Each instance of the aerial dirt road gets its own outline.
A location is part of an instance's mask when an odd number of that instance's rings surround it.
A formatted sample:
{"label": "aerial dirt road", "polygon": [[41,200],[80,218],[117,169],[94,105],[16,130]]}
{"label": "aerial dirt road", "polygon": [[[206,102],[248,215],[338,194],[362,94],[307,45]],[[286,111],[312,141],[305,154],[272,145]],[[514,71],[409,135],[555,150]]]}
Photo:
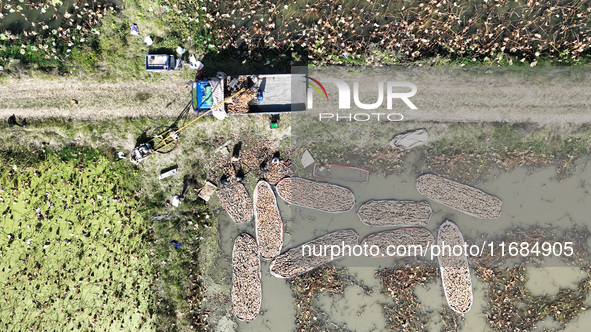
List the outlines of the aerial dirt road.
{"label": "aerial dirt road", "polygon": [[[334,83],[324,83],[330,100],[321,99],[314,91],[313,109],[308,111],[308,115],[317,117],[320,112],[349,115],[362,112],[367,114],[400,112],[406,121],[463,122],[527,122],[543,124],[591,123],[591,71],[586,67],[548,67],[544,69],[507,70],[483,67],[472,71],[456,67],[433,68],[435,69],[374,69],[369,73],[359,74],[359,69],[353,76],[350,69],[319,68],[311,70],[311,77],[338,77],[347,82],[350,90],[350,109],[338,109],[338,101],[341,96]],[[14,114],[19,118],[69,118],[75,120],[102,120],[118,117],[175,117],[190,100],[190,82],[162,75],[159,82],[139,81],[120,83],[82,81],[77,79],[57,78],[51,81],[31,78],[6,80],[0,86],[0,117],[5,119]],[[361,109],[355,106],[353,83],[358,81],[358,99],[367,104],[375,103],[379,97],[378,86],[383,81],[399,81],[412,82],[417,88],[416,94],[409,98],[418,109],[411,109],[400,100],[393,99],[391,109],[387,109],[387,88],[384,83],[382,104],[378,108],[369,110]]]}
{"label": "aerial dirt road", "polygon": [[189,82],[178,79],[174,80],[164,80],[157,82],[148,82],[136,81],[127,83],[101,83],[59,78],[51,81],[39,79],[26,78],[24,79],[10,79],[0,84],[0,117],[5,119],[14,114],[19,118],[67,118],[75,120],[103,120],[118,117],[158,117],[163,116],[176,117],[191,99]]}

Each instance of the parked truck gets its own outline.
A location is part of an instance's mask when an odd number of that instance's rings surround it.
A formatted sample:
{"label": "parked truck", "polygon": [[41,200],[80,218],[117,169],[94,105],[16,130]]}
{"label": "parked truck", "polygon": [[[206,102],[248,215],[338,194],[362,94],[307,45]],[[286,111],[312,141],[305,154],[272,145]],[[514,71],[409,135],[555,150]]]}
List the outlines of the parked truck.
{"label": "parked truck", "polygon": [[244,88],[245,92],[212,112],[214,116],[218,117],[227,115],[246,114],[265,114],[276,115],[287,112],[302,112],[306,110],[304,90],[295,88],[297,84],[304,84],[306,76],[297,74],[271,74],[267,75],[243,75],[231,76],[219,75],[215,77],[198,80],[192,83],[192,105],[195,112],[202,113],[208,110],[214,105],[216,105],[237,91]]}
{"label": "parked truck", "polygon": [[[144,133],[145,138],[136,145],[129,155],[130,161],[137,164],[148,157],[154,152],[163,153],[169,153],[176,149],[180,141],[182,131],[193,123],[210,113],[219,119],[223,119],[228,115],[267,114],[271,115],[271,128],[277,128],[280,114],[288,112],[306,112],[306,97],[305,92],[306,76],[299,74],[243,75],[229,76],[219,73],[217,77],[204,79],[197,76],[196,81],[192,82],[192,98],[172,125],[155,128]],[[186,121],[192,108],[199,115],[191,120]],[[163,62],[164,58],[158,61]]]}

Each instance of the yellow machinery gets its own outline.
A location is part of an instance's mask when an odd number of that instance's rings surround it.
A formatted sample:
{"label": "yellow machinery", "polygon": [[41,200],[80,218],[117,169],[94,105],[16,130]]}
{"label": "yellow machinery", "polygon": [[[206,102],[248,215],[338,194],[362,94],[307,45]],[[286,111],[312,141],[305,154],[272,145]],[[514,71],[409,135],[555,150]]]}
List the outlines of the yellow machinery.
{"label": "yellow machinery", "polygon": [[130,161],[137,164],[148,157],[154,152],[163,153],[170,153],[179,145],[181,132],[189,126],[197,121],[217,108],[224,105],[227,102],[236,97],[245,91],[245,89],[240,90],[200,115],[183,125],[179,125],[180,122],[185,120],[191,108],[192,101],[186,106],[177,119],[171,126],[160,127],[153,130],[148,134],[149,141],[138,144],[130,153]]}

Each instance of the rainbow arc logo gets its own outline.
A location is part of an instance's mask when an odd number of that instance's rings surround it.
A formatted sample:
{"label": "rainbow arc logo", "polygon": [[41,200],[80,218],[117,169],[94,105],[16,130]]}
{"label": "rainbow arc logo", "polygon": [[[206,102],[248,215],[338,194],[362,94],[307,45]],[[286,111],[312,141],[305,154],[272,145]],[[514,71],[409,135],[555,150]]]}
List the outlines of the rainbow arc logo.
{"label": "rainbow arc logo", "polygon": [[322,92],[321,94],[320,88],[324,93],[324,97],[325,97],[328,102],[329,99],[327,93],[323,85],[317,80],[313,78],[306,76],[307,79],[312,81],[313,82],[317,84],[315,85],[313,84],[308,81],[306,81],[307,84],[316,90],[321,98],[323,97]]}

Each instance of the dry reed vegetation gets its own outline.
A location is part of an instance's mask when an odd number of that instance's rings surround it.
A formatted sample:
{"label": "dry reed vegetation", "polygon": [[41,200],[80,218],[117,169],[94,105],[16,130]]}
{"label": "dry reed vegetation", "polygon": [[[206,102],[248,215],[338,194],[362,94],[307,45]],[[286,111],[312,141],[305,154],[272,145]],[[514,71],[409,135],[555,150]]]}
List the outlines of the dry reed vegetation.
{"label": "dry reed vegetation", "polygon": [[212,2],[208,4],[208,18],[217,23],[216,34],[220,36],[220,48],[247,46],[244,50],[249,56],[262,56],[256,50],[265,49],[284,51],[301,47],[310,50],[308,57],[319,62],[353,60],[367,54],[365,61],[370,64],[378,64],[383,58],[396,57],[412,60],[440,54],[471,58],[500,60],[506,55],[512,55],[521,59],[535,59],[542,54],[561,59],[576,59],[582,54],[588,53],[591,42],[591,33],[587,24],[591,19],[591,13],[586,2],[581,0],[537,1],[520,0],[472,1],[457,2],[451,1],[419,0],[396,2],[382,0],[368,1],[345,1],[296,3],[285,1],[260,0],[246,2],[241,0],[229,2]]}

